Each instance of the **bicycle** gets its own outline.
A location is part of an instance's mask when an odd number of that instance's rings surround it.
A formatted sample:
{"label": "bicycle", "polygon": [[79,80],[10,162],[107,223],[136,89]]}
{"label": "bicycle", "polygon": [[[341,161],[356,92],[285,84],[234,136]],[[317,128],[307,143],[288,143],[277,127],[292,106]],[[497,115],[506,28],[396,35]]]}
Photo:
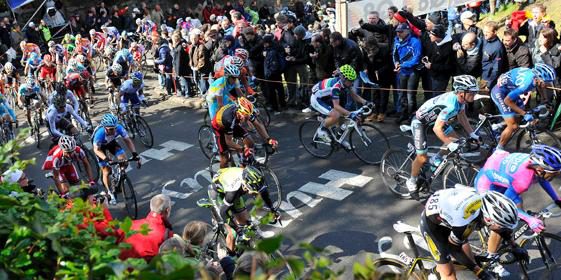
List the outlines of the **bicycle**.
{"label": "bicycle", "polygon": [[10,141],[15,139],[15,135],[13,126],[11,122],[6,120],[2,121],[0,122],[2,122],[0,132],[0,145],[4,145],[8,143]]}
{"label": "bicycle", "polygon": [[42,105],[42,101],[35,99],[33,99],[31,104],[28,106],[26,106],[26,110],[31,110],[31,120],[28,120],[30,129],[31,127],[31,135],[34,140],[35,140],[37,149],[38,148],[40,148],[41,134],[40,128],[42,120],[41,119]]}
{"label": "bicycle", "polygon": [[[136,193],[132,184],[127,174],[126,169],[129,162],[138,161],[137,168],[141,168],[140,161],[139,163],[140,158],[134,158],[130,158],[125,160],[119,160],[110,162],[109,165],[111,167],[110,184],[109,190],[114,194],[117,201],[117,205],[123,203],[124,208],[128,216],[132,219],[137,219],[138,211]],[[120,195],[121,193],[124,200],[120,202],[121,198]]]}
{"label": "bicycle", "polygon": [[[368,123],[362,123],[362,120],[367,116],[372,113],[372,109],[363,107],[357,111],[359,117],[356,121],[346,117],[344,122],[340,127],[340,132],[335,132],[328,128],[330,141],[325,141],[318,136],[319,129],[323,126],[325,119],[324,115],[318,114],[314,117],[318,120],[309,119],[300,125],[299,132],[299,138],[306,151],[315,157],[325,159],[331,156],[334,151],[344,148],[347,152],[352,151],[356,157],[364,163],[373,165],[380,163],[384,151],[390,148],[389,141],[382,131],[373,125]],[[349,147],[343,146],[343,142],[347,140],[347,135],[349,140]]]}
{"label": "bicycle", "polygon": [[5,97],[7,100],[9,107],[15,110],[17,107],[17,92],[16,88],[14,84],[10,84],[10,85],[6,87],[6,95]]}
{"label": "bicycle", "polygon": [[152,148],[154,143],[153,135],[151,130],[147,122],[140,116],[139,109],[134,107],[129,103],[127,106],[127,111],[123,113],[119,111],[118,114],[119,119],[121,120],[128,132],[130,132],[132,139],[135,139],[137,135],[140,137],[140,141],[148,148]]}
{"label": "bicycle", "polygon": [[[454,142],[450,143],[446,149],[450,152],[443,156],[442,162],[437,166],[430,164],[425,164],[422,168],[417,181],[418,190],[415,194],[425,193],[429,196],[432,192],[431,187],[438,177],[442,175],[442,188],[451,188],[456,184],[471,185],[480,169],[474,164],[465,160],[462,154],[467,153],[479,149],[479,144],[470,142],[463,138]],[[412,143],[408,143],[408,150],[396,149],[390,149],[383,156],[380,170],[382,177],[384,183],[392,193],[403,199],[416,198],[416,199],[423,198],[420,196],[414,198],[407,188],[405,183],[410,178],[410,174],[412,163],[416,155],[416,149]],[[411,130],[411,126],[402,125],[400,128],[403,133]],[[442,148],[430,146],[428,151],[434,151]]]}
{"label": "bicycle", "polygon": [[[98,182],[100,175],[100,168],[98,164],[97,163],[97,158],[92,151],[91,151],[85,146],[83,140],[82,142],[81,134],[78,134],[73,136],[76,142],[76,146],[80,147],[84,152],[92,170],[93,176],[94,181]],[[87,170],[85,165],[80,161],[77,165],[77,170],[79,173],[81,177],[86,177],[88,175],[86,170]]]}
{"label": "bicycle", "polygon": [[[259,101],[257,97],[253,95],[247,95],[246,97],[254,106],[254,113],[259,121],[267,128],[269,127],[271,119],[270,114],[270,113],[263,104]],[[209,125],[210,125],[211,121],[209,112],[207,110],[204,116],[204,121],[203,119],[204,124]]]}

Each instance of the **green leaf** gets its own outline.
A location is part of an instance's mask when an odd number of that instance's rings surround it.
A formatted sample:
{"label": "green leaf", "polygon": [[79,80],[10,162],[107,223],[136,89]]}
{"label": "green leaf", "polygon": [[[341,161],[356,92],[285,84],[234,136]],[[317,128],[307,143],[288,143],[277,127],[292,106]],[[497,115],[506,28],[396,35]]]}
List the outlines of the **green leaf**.
{"label": "green leaf", "polygon": [[274,252],[280,248],[283,238],[282,234],[274,237],[264,239],[259,241],[256,246],[257,250],[265,253],[270,254]]}
{"label": "green leaf", "polygon": [[296,257],[289,257],[288,256],[287,261],[293,273],[295,274],[296,278],[298,278],[303,274],[305,267],[305,262],[300,259]]}
{"label": "green leaf", "polygon": [[358,279],[368,279],[369,273],[369,271],[367,267],[357,262],[353,264],[353,275]]}

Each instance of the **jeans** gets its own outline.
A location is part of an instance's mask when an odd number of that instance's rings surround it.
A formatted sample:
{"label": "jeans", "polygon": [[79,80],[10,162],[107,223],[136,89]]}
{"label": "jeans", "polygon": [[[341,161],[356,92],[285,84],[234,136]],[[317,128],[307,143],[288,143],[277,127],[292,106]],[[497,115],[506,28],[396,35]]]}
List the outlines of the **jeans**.
{"label": "jeans", "polygon": [[179,94],[182,96],[189,96],[190,94],[190,84],[189,80],[186,77],[180,76],[176,79],[176,84],[180,85],[179,86]]}
{"label": "jeans", "polygon": [[417,107],[416,97],[419,78],[418,74],[415,71],[410,74],[398,74],[398,89],[407,89],[407,91],[399,91],[398,96],[399,102],[403,108],[407,108],[407,111],[402,110],[402,117],[407,117],[415,112]]}
{"label": "jeans", "polygon": [[[294,103],[299,104],[302,100],[302,94],[301,89],[308,85],[303,85],[308,83],[308,79],[309,75],[308,70],[306,64],[301,64],[297,65],[292,65],[287,67],[284,73],[285,81],[286,79],[289,98],[289,103]],[[297,86],[297,77],[300,77],[299,86]]]}
{"label": "jeans", "polygon": [[195,80],[195,82],[198,87],[200,94],[204,95],[205,94],[206,94],[207,89],[206,78],[205,80],[205,75],[196,70],[193,70],[193,76]]}
{"label": "jeans", "polygon": [[436,79],[433,77],[431,77],[431,82],[432,86],[431,90],[433,91],[437,91],[431,93],[432,97],[438,96],[439,95],[445,92],[448,85],[448,83],[449,79],[444,80],[442,79]]}
{"label": "jeans", "polygon": [[163,77],[164,84],[166,91],[168,95],[171,95],[174,90],[174,83],[171,76],[171,73],[167,73],[162,75]]}

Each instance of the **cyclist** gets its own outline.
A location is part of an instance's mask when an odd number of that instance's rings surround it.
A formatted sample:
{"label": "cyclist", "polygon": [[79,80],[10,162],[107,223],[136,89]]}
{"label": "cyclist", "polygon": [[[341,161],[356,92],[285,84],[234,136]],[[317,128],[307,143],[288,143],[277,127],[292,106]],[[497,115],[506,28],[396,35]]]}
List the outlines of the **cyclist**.
{"label": "cyclist", "polygon": [[121,49],[115,54],[112,65],[113,64],[120,64],[123,70],[123,74],[127,77],[129,72],[130,66],[131,64],[135,62],[133,56],[129,50],[130,49]]}
{"label": "cyclist", "polygon": [[138,114],[138,109],[141,102],[146,104],[143,93],[144,84],[143,83],[143,77],[142,73],[138,72],[133,72],[130,79],[126,80],[121,86],[116,96],[116,100],[120,100],[120,111],[124,113],[127,109],[127,104],[130,102],[134,109]]}
{"label": "cyclist", "polygon": [[66,87],[70,90],[85,104],[86,92],[85,88],[84,87],[84,81],[90,78],[89,72],[86,71],[88,70],[84,70],[80,73],[72,72],[70,73],[64,78]]}
{"label": "cyclist", "polygon": [[239,80],[248,94],[251,95],[256,94],[249,84],[248,80],[249,71],[246,66],[247,55],[244,54],[248,52],[244,49],[236,49],[236,55],[232,56],[227,55],[215,65],[216,72],[215,70],[214,78],[217,79],[224,75],[225,66],[232,65],[238,67],[240,71]]}
{"label": "cyclist", "polygon": [[21,65],[25,65],[27,60],[29,59],[31,54],[35,53],[39,56],[41,55],[41,51],[38,45],[37,45],[33,43],[28,43],[24,40],[25,41],[20,42],[20,46],[22,53],[22,57],[20,63]]}
{"label": "cyclist", "polygon": [[119,37],[120,33],[116,27],[112,26],[107,26],[105,25],[101,27],[101,29],[107,40],[106,44],[109,46],[116,45],[117,41]]}
{"label": "cyclist", "polygon": [[[426,126],[434,125],[433,130],[436,136],[446,145],[456,141],[458,137],[450,124],[457,119],[465,131],[469,133],[470,137],[476,139],[480,138],[475,134],[469,122],[465,112],[465,104],[473,102],[475,94],[479,91],[479,87],[475,78],[469,75],[461,75],[453,77],[453,91],[434,97],[425,102],[417,111],[411,123],[411,129],[417,154],[412,164],[411,171],[411,177],[406,181],[406,185],[409,191],[413,192],[417,190],[417,178],[423,165],[428,161],[426,135]],[[441,156],[446,152],[442,150],[432,160],[434,165],[439,165],[441,160]]]}
{"label": "cyclist", "polygon": [[75,37],[72,34],[66,33],[61,43],[66,49],[68,53],[73,53],[75,48],[75,44],[74,46],[75,41]]}
{"label": "cyclist", "polygon": [[5,95],[0,95],[0,118],[2,121],[2,123],[7,122],[9,122],[11,127],[11,124],[15,123],[17,128],[17,120],[16,115],[14,111],[10,106],[4,96]]}
{"label": "cyclist", "polygon": [[[89,87],[84,86],[84,91],[90,93],[90,104],[93,104],[93,96],[95,93],[95,88],[93,85],[95,84],[94,75],[93,77],[94,72],[92,68],[91,62],[92,61],[86,57],[88,56],[83,55],[79,55],[74,58],[78,61],[79,65],[83,66],[85,70],[86,71],[82,70],[81,73],[85,83],[83,84],[89,83]],[[91,92],[88,91],[91,90]]]}
{"label": "cyclist", "polygon": [[235,226],[242,226],[250,224],[250,218],[244,202],[243,196],[246,194],[255,195],[259,194],[275,218],[275,222],[280,219],[280,215],[273,207],[273,203],[271,200],[263,174],[260,170],[252,166],[243,168],[235,167],[220,169],[213,179],[213,183],[208,186],[208,194],[216,212],[217,222],[221,228],[226,225],[227,234],[226,239],[227,247],[230,252],[234,252],[234,245],[238,228],[231,228],[227,221],[233,217]]}
{"label": "cyclist", "polygon": [[[31,110],[39,110],[39,114],[43,114],[42,113],[41,103],[46,104],[46,98],[41,91],[40,87],[35,83],[35,79],[32,77],[26,77],[26,83],[22,84],[19,89],[18,94],[19,96],[18,101],[18,105],[21,109],[22,105],[26,111],[26,115],[28,123],[31,127]],[[30,108],[31,103],[31,99],[40,100],[40,104],[38,102],[36,108]]]}
{"label": "cyclist", "polygon": [[[310,98],[311,106],[317,111],[327,117],[318,130],[317,135],[324,141],[328,143],[332,141],[327,130],[336,124],[341,116],[345,116],[355,120],[358,116],[357,113],[348,111],[348,96],[349,93],[353,100],[362,104],[371,104],[358,95],[353,88],[353,83],[357,77],[355,69],[351,66],[347,64],[342,66],[338,70],[338,77],[326,79],[316,84],[312,88],[312,94]],[[345,140],[344,147],[348,149],[351,146]]]}
{"label": "cyclist", "polygon": [[456,279],[456,274],[450,256],[454,257],[456,261],[470,269],[480,279],[496,279],[490,273],[482,269],[475,263],[473,254],[467,239],[472,232],[485,226],[491,231],[499,233],[505,240],[509,240],[512,250],[512,254],[519,259],[528,259],[528,254],[525,249],[519,247],[512,239],[512,231],[518,223],[516,205],[504,195],[494,191],[490,191],[482,195],[476,193],[473,188],[463,187],[440,190],[430,196],[421,215],[420,224],[420,229],[432,256],[437,264],[436,269],[440,275],[440,279]]}
{"label": "cyclist", "polygon": [[57,81],[54,85],[54,90],[48,98],[49,99],[48,106],[53,105],[53,100],[54,98],[57,94],[66,96],[66,100],[69,101],[71,106],[76,113],[79,113],[79,104],[78,100],[74,94],[69,90],[65,87],[64,83],[58,82]]}
{"label": "cyclist", "polygon": [[44,89],[48,90],[52,90],[52,83],[56,81],[56,70],[57,70],[56,66],[52,61],[52,56],[49,54],[45,54],[43,58],[43,62],[39,67],[39,80],[40,84]]}
{"label": "cyclist", "polygon": [[84,128],[90,133],[92,132],[91,126],[79,116],[77,112],[66,102],[67,98],[66,94],[61,94],[63,91],[59,85],[60,92],[58,91],[52,96],[52,104],[48,107],[46,116],[48,129],[55,142],[63,135],[78,135],[78,130],[72,123],[70,118],[73,117]]}
{"label": "cyclist", "polygon": [[24,74],[28,76],[38,77],[37,76],[37,72],[39,68],[42,63],[42,60],[39,54],[32,52],[34,53],[31,53],[29,58],[26,62],[24,70]]}
{"label": "cyclist", "polygon": [[[218,146],[220,155],[220,168],[227,168],[228,160],[228,155],[229,149],[233,149],[242,154],[245,160],[249,159],[252,156],[254,143],[248,135],[247,131],[240,124],[249,121],[253,124],[257,131],[263,139],[266,139],[266,143],[276,149],[278,143],[275,139],[271,138],[261,122],[258,121],[253,110],[253,105],[250,101],[243,97],[239,97],[235,104],[228,104],[219,109],[212,121],[212,126]],[[234,138],[242,138],[244,147],[234,142]]]}
{"label": "cyclist", "polygon": [[123,79],[124,78],[122,68],[120,64],[113,64],[112,66],[107,69],[105,76],[106,76],[105,83],[108,90],[108,91],[113,92],[121,87],[122,83],[121,79]]}
{"label": "cyclist", "polygon": [[43,165],[43,170],[53,170],[53,179],[60,195],[64,197],[69,192],[70,186],[80,184],[80,178],[73,163],[82,162],[85,167],[86,172],[89,179],[89,185],[93,187],[96,184],[94,178],[91,166],[84,151],[77,145],[75,139],[71,136],[64,135],[59,138],[58,143],[50,150],[46,159]]}
{"label": "cyclist", "polygon": [[137,69],[141,69],[141,65],[143,58],[145,50],[144,46],[135,42],[132,42],[130,46],[130,51],[133,57],[134,62],[137,68]]}
{"label": "cyclist", "polygon": [[54,41],[49,41],[49,52],[51,56],[54,60],[56,64],[56,68],[57,73],[63,73],[64,69],[64,65],[67,63],[68,59],[68,51],[61,44],[57,44],[56,45]]}
{"label": "cyclist", "polygon": [[87,69],[79,62],[84,60],[82,55],[77,55],[76,57],[72,58],[68,61],[68,65],[65,72],[66,74],[67,75],[71,73],[82,73],[82,72]]}
{"label": "cyclist", "polygon": [[126,156],[125,152],[117,142],[116,139],[122,137],[129,150],[130,150],[134,159],[140,159],[133,142],[129,137],[124,127],[118,123],[117,117],[111,114],[105,114],[102,118],[99,125],[95,130],[92,137],[93,149],[98,161],[98,163],[102,170],[102,180],[106,189],[106,191],[111,197],[110,204],[117,204],[113,194],[110,190],[110,183],[109,176],[111,169],[109,164],[111,161],[107,154],[108,151],[119,160],[126,160]]}
{"label": "cyclist", "polygon": [[96,53],[101,53],[105,47],[106,45],[106,39],[105,35],[101,32],[97,32],[94,28],[89,31],[90,40],[92,44],[95,53],[91,55],[93,55]]}
{"label": "cyclist", "polygon": [[[206,100],[208,105],[210,119],[213,119],[217,111],[226,104],[231,104],[238,96],[243,96],[240,89],[240,85],[238,79],[240,72],[239,67],[232,65],[226,65],[224,68],[224,75],[216,80],[211,84],[206,96]],[[235,90],[235,94],[232,96],[230,96],[231,92]]]}
{"label": "cyclist", "polygon": [[14,91],[18,91],[19,87],[19,74],[15,69],[14,65],[10,62],[6,62],[4,66],[4,68],[0,73],[1,78],[5,81],[5,86],[8,87],[14,87]]}
{"label": "cyclist", "polygon": [[555,81],[556,77],[555,70],[549,65],[542,63],[536,63],[532,69],[521,67],[513,69],[501,75],[491,92],[491,97],[505,121],[506,127],[501,134],[497,149],[503,149],[518,128],[518,119],[515,118],[516,114],[521,115],[525,121],[529,122],[533,121],[533,115],[524,110],[524,103],[520,96],[528,93],[536,88],[543,90],[546,86],[546,84]]}

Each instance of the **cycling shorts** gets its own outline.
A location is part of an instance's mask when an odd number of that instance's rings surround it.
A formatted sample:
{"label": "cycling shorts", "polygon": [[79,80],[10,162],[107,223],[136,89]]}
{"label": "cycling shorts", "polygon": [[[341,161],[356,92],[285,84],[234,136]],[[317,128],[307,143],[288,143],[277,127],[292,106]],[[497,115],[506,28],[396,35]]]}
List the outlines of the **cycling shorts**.
{"label": "cycling shorts", "polygon": [[[57,130],[67,134],[70,134],[70,130],[71,132],[75,127],[72,123],[70,119],[70,114],[68,114],[68,115],[62,118],[57,122],[55,123],[56,127]],[[51,128],[49,127],[49,123],[47,120],[47,127],[48,129],[50,134],[54,137],[53,133],[51,132]],[[59,137],[56,137],[57,139],[56,139],[58,143],[58,138]]]}
{"label": "cycling shorts", "polygon": [[414,118],[411,123],[411,130],[416,151],[417,154],[426,154],[427,152],[426,131],[426,126],[418,120]]}
{"label": "cycling shorts", "polygon": [[74,80],[75,81],[68,81],[67,84],[67,88],[74,92],[78,98],[82,98],[85,97],[85,90],[82,82]]}
{"label": "cycling shorts", "polygon": [[121,95],[121,104],[127,105],[129,102],[134,106],[138,105],[140,104],[140,100],[138,95],[135,91],[135,93],[125,93]]}
{"label": "cycling shorts", "polygon": [[320,98],[317,98],[312,95],[310,102],[311,105],[313,109],[317,111],[323,115],[329,115],[329,114],[332,110],[333,109],[332,102],[329,102],[329,103]]}
{"label": "cycling shorts", "polygon": [[60,167],[59,172],[59,180],[62,182],[67,182],[71,185],[75,185],[79,183],[80,181],[79,176],[73,164],[71,164]]}
{"label": "cycling shorts", "polygon": [[32,93],[32,94],[24,96],[24,107],[26,108],[30,106],[31,104],[31,100],[39,100],[39,95],[36,93]]}
{"label": "cycling shorts", "polygon": [[[504,101],[504,97],[499,87],[495,86],[491,91],[491,97],[493,101],[498,109],[501,115],[505,118],[511,118],[515,116],[516,114]],[[516,105],[520,107],[523,107],[523,102],[521,98],[516,101]]]}
{"label": "cycling shorts", "polygon": [[[227,144],[225,139],[226,133],[223,132],[219,130],[213,128],[215,134],[215,138],[218,146],[219,152],[221,154],[223,154],[229,151],[229,148]],[[245,139],[248,135],[247,131],[239,125],[235,125],[233,129],[233,138],[240,138]]]}
{"label": "cycling shorts", "polygon": [[[113,140],[113,141],[103,145],[100,147],[106,156],[108,151],[113,155],[117,157],[124,154],[125,152],[122,148],[117,142],[118,141]],[[105,167],[109,166],[107,162],[102,160],[96,155],[97,160],[100,167]]]}
{"label": "cycling shorts", "polygon": [[46,67],[42,67],[40,72],[39,75],[39,79],[42,80],[46,80],[48,76],[52,82],[56,81],[55,75],[56,73],[56,67],[54,67],[50,69]]}

